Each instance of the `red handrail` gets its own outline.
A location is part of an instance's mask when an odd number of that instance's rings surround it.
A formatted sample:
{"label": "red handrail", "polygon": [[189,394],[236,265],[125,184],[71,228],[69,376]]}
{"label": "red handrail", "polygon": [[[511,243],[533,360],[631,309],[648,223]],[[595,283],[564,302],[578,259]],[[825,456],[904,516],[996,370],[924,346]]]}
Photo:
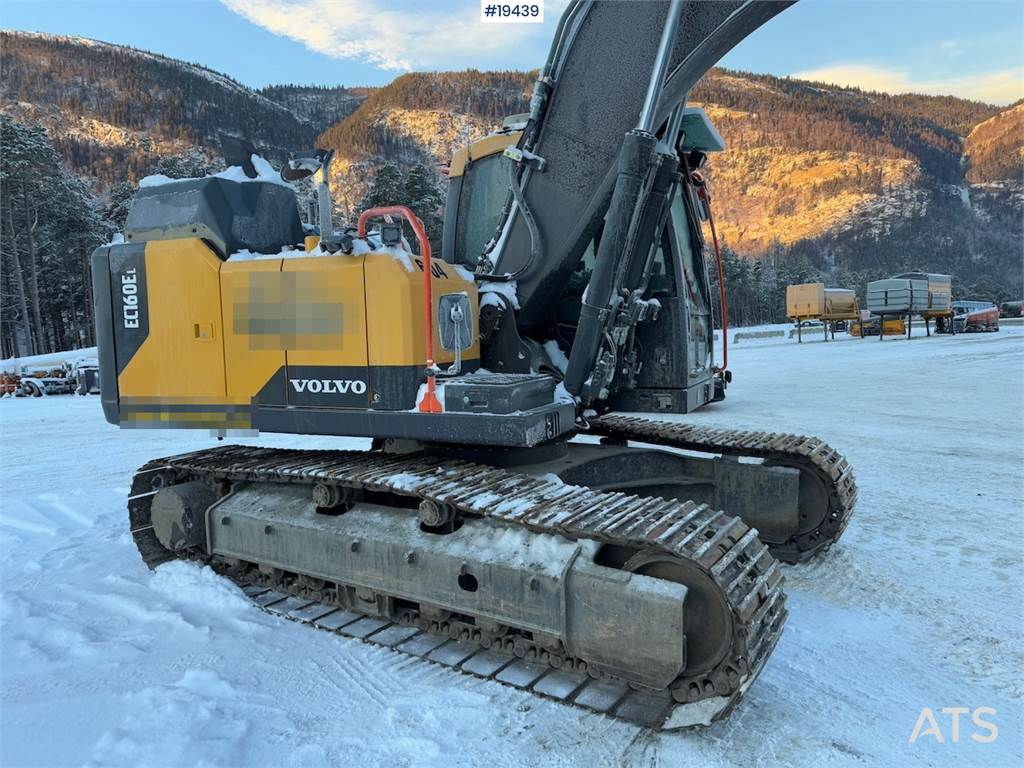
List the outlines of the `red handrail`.
{"label": "red handrail", "polygon": [[728,328],[726,290],[725,285],[723,263],[715,226],[709,195],[706,185],[702,184],[697,187],[698,194],[705,204],[705,209],[707,213],[715,251],[720,292],[721,306],[722,339],[723,355],[722,365],[716,368],[717,372],[725,373],[728,369],[728,357],[727,334]]}
{"label": "red handrail", "polygon": [[431,248],[422,222],[411,209],[405,206],[385,206],[368,209],[362,212],[358,218],[357,229],[359,237],[366,237],[366,223],[370,218],[386,216],[398,216],[408,221],[417,238],[423,260],[424,286],[424,294],[427,387],[427,391],[418,405],[418,411],[426,413],[441,413],[443,409],[436,393],[435,367],[433,344],[433,318]]}

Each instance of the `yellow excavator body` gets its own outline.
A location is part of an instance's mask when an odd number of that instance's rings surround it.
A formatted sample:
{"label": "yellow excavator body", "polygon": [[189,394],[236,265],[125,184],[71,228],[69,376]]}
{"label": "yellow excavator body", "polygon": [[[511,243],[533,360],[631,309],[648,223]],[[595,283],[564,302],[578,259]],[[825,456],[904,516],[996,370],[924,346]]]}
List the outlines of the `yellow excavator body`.
{"label": "yellow excavator body", "polygon": [[[426,360],[422,260],[410,254],[398,259],[390,248],[358,255],[307,254],[300,250],[256,258],[222,260],[202,239],[188,238],[146,242],[141,257],[143,267],[129,266],[113,277],[121,286],[121,298],[136,297],[127,315],[119,319],[123,332],[146,332],[137,349],[119,368],[120,420],[124,427],[207,427],[215,429],[251,429],[251,403],[263,393],[263,401],[285,407],[306,401],[395,410],[410,410],[416,402],[387,392],[389,381],[420,378]],[[432,264],[434,291],[439,295],[464,292],[469,298],[474,319],[477,315],[477,288],[468,275],[438,259]],[[480,356],[475,332],[473,345],[463,355],[465,367],[472,368]],[[436,363],[446,365],[455,359],[435,337]]]}

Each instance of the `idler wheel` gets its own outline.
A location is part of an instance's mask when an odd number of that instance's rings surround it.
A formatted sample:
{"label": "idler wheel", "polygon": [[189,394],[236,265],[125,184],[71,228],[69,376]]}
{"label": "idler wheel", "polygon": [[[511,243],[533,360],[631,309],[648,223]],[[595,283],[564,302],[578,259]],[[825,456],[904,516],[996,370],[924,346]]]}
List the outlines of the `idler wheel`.
{"label": "idler wheel", "polygon": [[151,515],[154,532],[158,540],[166,549],[175,552],[194,547],[205,547],[206,543],[205,513],[208,507],[216,501],[216,493],[204,482],[196,480],[185,483],[163,487],[155,494],[151,507]]}
{"label": "idler wheel", "polygon": [[684,607],[683,627],[686,638],[686,664],[683,673],[688,677],[710,671],[724,659],[731,649],[733,637],[733,617],[727,601],[720,588],[707,573],[695,565],[662,553],[641,551],[631,557],[623,566],[623,570],[683,584],[687,589]]}

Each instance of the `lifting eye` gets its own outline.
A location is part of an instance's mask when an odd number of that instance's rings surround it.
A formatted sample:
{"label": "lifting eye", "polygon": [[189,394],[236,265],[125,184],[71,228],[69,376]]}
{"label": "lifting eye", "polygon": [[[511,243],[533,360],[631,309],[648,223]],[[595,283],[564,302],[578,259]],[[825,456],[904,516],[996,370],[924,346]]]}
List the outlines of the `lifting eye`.
{"label": "lifting eye", "polygon": [[463,573],[458,576],[458,584],[461,589],[468,592],[476,592],[478,589],[478,581],[476,577],[469,573]]}

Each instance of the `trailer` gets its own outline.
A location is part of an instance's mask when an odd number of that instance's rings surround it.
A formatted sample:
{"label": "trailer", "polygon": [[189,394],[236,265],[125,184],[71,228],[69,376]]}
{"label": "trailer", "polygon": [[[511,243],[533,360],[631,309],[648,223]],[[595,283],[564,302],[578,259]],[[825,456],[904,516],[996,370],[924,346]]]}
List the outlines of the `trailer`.
{"label": "trailer", "polygon": [[1024,302],[1020,301],[1007,301],[1009,302],[1004,302],[1000,305],[999,316],[1005,318],[1018,318],[1024,316]]}
{"label": "trailer", "polygon": [[823,283],[787,285],[787,316],[795,323],[798,341],[802,343],[802,328],[807,326],[811,321],[821,321],[824,327],[825,341],[829,339],[830,331],[833,339],[837,323],[848,321],[860,321],[861,315],[855,291],[843,288],[826,288]]}
{"label": "trailer", "polygon": [[97,394],[101,394],[100,383],[100,373],[98,363],[92,363],[76,364],[73,369],[76,385],[76,392],[80,395]]}
{"label": "trailer", "polygon": [[906,324],[903,318],[892,318],[884,320],[879,316],[871,315],[852,325],[848,331],[849,335],[863,338],[882,335],[889,336],[896,336],[903,335],[906,331]]}
{"label": "trailer", "polygon": [[923,281],[927,282],[927,308],[918,313],[925,322],[926,335],[931,336],[931,321],[936,320],[936,333],[955,333],[954,325],[952,321],[954,316],[952,308],[952,280],[950,275],[920,272],[911,272],[897,276],[898,279],[905,279]]}
{"label": "trailer", "polygon": [[[890,278],[869,282],[866,291],[867,298],[866,302],[868,311],[884,320],[896,318],[904,321],[908,340],[911,336],[911,316],[928,310],[928,281],[914,278]],[[881,341],[885,334],[883,333],[878,335]]]}

